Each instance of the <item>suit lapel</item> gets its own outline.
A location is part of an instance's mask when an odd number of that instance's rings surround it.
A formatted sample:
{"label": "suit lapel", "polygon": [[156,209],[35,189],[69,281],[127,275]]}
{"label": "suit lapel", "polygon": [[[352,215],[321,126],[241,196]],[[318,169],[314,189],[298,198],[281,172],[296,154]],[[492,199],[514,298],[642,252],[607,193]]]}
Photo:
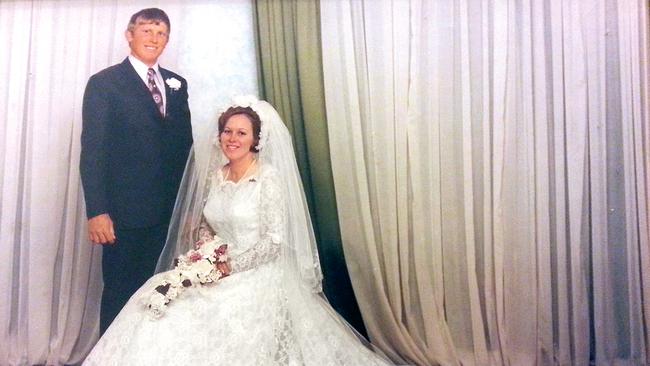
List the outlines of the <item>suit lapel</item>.
{"label": "suit lapel", "polygon": [[167,80],[172,77],[171,73],[165,69],[159,66],[159,70],[161,74],[163,81],[163,85],[165,89],[166,101],[166,116],[168,115],[171,110],[171,106],[173,105],[173,100],[171,88],[168,86],[166,80]]}

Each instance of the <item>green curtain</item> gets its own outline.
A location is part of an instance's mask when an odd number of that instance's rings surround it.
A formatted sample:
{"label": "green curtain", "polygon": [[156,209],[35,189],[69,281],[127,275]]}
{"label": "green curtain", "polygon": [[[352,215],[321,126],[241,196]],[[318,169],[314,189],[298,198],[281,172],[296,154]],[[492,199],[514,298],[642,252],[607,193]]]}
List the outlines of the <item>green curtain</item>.
{"label": "green curtain", "polygon": [[339,227],[329,151],[322,68],[319,4],[318,0],[289,0],[285,1],[255,0],[256,33],[260,64],[259,75],[261,96],[275,106],[292,135],[298,164],[309,205],[324,275],[324,291],[333,307],[353,326],[365,336],[365,330],[352,288],[344,258]]}

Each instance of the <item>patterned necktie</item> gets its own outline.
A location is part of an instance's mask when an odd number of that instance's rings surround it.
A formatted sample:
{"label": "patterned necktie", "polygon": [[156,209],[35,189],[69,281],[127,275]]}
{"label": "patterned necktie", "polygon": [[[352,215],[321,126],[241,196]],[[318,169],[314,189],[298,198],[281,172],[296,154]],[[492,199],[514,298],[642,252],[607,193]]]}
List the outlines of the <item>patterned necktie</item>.
{"label": "patterned necktie", "polygon": [[165,114],[165,108],[163,102],[161,91],[158,88],[155,81],[155,71],[153,68],[149,68],[147,73],[148,81],[148,86],[159,111],[164,118]]}

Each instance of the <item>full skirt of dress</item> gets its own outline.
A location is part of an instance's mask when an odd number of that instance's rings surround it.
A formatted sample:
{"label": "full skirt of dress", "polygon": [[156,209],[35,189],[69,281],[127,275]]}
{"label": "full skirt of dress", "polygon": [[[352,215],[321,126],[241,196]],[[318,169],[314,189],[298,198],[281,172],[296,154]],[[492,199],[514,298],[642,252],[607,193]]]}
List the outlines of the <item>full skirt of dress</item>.
{"label": "full skirt of dress", "polygon": [[[320,296],[304,291],[300,302],[289,302],[282,282],[282,273],[277,262],[273,261],[251,270],[238,273],[222,279],[216,283],[186,290],[170,303],[164,315],[158,319],[151,318],[141,299],[159,284],[164,273],[154,276],[135,293],[86,359],[84,365],[281,365],[388,365],[388,361],[368,349]],[[301,303],[298,308],[290,303]]]}

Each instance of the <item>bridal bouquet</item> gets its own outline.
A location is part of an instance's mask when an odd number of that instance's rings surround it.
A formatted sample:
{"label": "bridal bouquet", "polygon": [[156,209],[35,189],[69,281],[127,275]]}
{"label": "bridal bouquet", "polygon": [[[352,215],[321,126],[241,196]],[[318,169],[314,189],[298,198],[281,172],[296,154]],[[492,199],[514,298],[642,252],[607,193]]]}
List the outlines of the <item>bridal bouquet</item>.
{"label": "bridal bouquet", "polygon": [[177,297],[186,289],[191,287],[215,282],[223,277],[223,273],[216,267],[217,263],[223,263],[227,261],[227,244],[223,243],[222,239],[215,235],[212,240],[200,240],[196,243],[194,248],[185,254],[180,256],[174,260],[175,268],[166,273],[160,284],[156,286],[154,290],[144,296],[145,304],[150,315],[155,319],[159,318],[164,314],[169,303]]}

